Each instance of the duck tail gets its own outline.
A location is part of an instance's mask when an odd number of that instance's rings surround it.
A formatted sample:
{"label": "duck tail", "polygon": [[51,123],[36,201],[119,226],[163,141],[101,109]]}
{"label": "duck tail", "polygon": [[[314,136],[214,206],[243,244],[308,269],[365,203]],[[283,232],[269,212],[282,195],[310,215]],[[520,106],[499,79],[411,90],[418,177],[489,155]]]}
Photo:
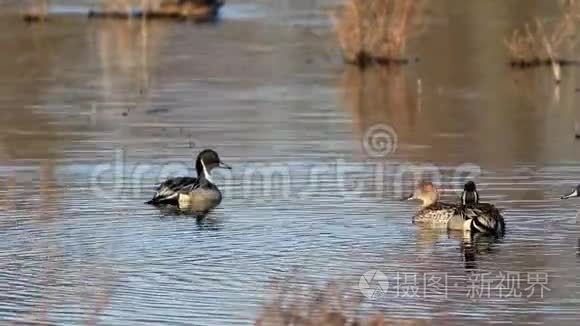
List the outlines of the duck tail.
{"label": "duck tail", "polygon": [[159,204],[158,200],[156,198],[152,198],[152,199],[144,203],[146,204],[155,206]]}
{"label": "duck tail", "polygon": [[498,236],[503,237],[505,233],[505,222],[503,218],[503,217],[500,216],[498,219],[498,225],[497,232],[496,232]]}
{"label": "duck tail", "polygon": [[474,217],[472,222],[472,226],[476,232],[485,233],[494,233],[497,226],[496,221],[491,218],[488,216],[477,216],[475,217]]}
{"label": "duck tail", "polygon": [[179,203],[178,202],[177,198],[167,198],[159,197],[155,197],[148,201],[144,203],[146,204],[156,206],[172,205],[176,205]]}
{"label": "duck tail", "polygon": [[490,234],[501,237],[505,234],[505,222],[503,217],[499,216],[495,217],[485,216],[477,216],[472,219],[471,227],[473,232],[481,233]]}

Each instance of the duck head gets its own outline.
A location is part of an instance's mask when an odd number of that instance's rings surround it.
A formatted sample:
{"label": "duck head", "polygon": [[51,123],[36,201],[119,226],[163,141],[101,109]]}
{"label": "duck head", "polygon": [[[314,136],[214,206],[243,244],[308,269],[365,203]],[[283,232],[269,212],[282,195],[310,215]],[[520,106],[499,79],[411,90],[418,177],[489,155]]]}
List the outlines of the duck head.
{"label": "duck head", "polygon": [[212,182],[211,177],[211,171],[216,168],[220,168],[231,169],[231,167],[223,162],[215,151],[210,149],[206,149],[198,154],[196,161],[196,168],[199,179],[205,179]]}
{"label": "duck head", "polygon": [[580,185],[577,185],[574,190],[570,193],[561,197],[561,199],[566,199],[574,197],[580,197]]}
{"label": "duck head", "polygon": [[472,192],[476,191],[476,186],[474,182],[472,181],[467,181],[464,186],[464,191],[468,192]]}
{"label": "duck head", "polygon": [[475,183],[473,181],[469,181],[465,183],[463,192],[461,198],[462,205],[475,204],[479,203],[479,195],[477,191]]}
{"label": "duck head", "polygon": [[439,198],[439,194],[437,188],[430,182],[420,182],[417,186],[413,193],[403,199],[406,200],[420,200],[422,203],[422,207],[427,207],[437,202]]}

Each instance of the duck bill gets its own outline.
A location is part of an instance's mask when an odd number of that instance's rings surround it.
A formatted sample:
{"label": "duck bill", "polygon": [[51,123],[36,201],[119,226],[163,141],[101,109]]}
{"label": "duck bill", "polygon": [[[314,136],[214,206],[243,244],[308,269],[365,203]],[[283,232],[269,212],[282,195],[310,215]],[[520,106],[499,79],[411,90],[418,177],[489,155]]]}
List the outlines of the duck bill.
{"label": "duck bill", "polygon": [[408,195],[407,195],[402,198],[401,197],[401,201],[405,201],[412,200],[416,199],[413,193],[412,193]]}
{"label": "duck bill", "polygon": [[227,169],[231,170],[232,168],[232,167],[223,162],[220,162],[218,166],[220,168]]}
{"label": "duck bill", "polygon": [[565,195],[559,198],[563,199],[566,199],[574,197],[578,197],[579,195],[578,189],[576,189],[569,194]]}

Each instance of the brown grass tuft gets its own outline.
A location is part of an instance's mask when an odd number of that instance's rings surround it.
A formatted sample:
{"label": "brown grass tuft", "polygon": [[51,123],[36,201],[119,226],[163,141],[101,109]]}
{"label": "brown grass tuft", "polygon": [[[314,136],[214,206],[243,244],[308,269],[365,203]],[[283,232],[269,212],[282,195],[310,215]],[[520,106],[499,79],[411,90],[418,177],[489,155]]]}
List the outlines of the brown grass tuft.
{"label": "brown grass tuft", "polygon": [[362,303],[362,298],[359,292],[331,283],[322,289],[302,288],[298,289],[286,284],[276,289],[272,300],[264,306],[255,324],[257,326],[374,326],[397,325],[422,325],[426,323],[416,320],[389,320],[381,312],[369,317],[360,317],[356,315]]}
{"label": "brown grass tuft", "polygon": [[404,57],[408,37],[415,31],[415,22],[420,21],[424,0],[346,0],[339,12],[334,16],[335,28],[344,59],[348,63],[356,64],[360,66],[372,63],[404,63],[408,60]]}
{"label": "brown grass tuft", "polygon": [[48,0],[35,0],[33,1],[29,1],[24,3],[25,7],[24,12],[22,17],[24,21],[30,23],[39,22],[43,22],[47,20],[48,14]]}
{"label": "brown grass tuft", "polygon": [[560,0],[559,4],[561,13],[555,20],[542,19],[538,18],[534,19],[533,23],[526,23],[523,28],[514,30],[511,36],[504,41],[509,53],[511,66],[523,68],[542,65],[563,64],[574,63],[574,53],[577,43],[576,35],[578,20],[580,17],[580,1],[574,0]]}
{"label": "brown grass tuft", "polygon": [[306,290],[302,287],[294,285],[290,283],[286,283],[274,289],[273,299],[263,307],[262,312],[255,325],[263,326],[286,325],[306,326],[304,325],[346,325],[352,318],[352,314],[360,302],[360,298],[356,299],[348,298],[343,290],[339,288],[336,284],[331,284],[323,289]]}

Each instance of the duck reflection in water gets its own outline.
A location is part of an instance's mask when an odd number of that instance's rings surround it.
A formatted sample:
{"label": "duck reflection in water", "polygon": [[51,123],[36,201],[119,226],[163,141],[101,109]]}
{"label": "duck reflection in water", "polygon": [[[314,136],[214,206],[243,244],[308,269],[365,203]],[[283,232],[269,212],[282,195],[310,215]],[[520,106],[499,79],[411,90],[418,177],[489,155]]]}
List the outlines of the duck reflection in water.
{"label": "duck reflection in water", "polygon": [[497,253],[498,249],[496,245],[501,239],[491,234],[475,233],[467,233],[453,234],[458,231],[450,231],[449,238],[460,238],[460,248],[464,264],[466,270],[470,270],[477,269],[477,261],[480,256],[493,255]]}
{"label": "duck reflection in water", "polygon": [[461,256],[460,260],[464,262],[464,268],[468,270],[478,269],[477,263],[480,258],[484,256],[491,256],[495,255],[499,252],[499,248],[496,244],[500,243],[502,238],[490,234],[478,233],[473,233],[456,230],[450,230],[427,228],[419,228],[417,231],[417,244],[424,249],[431,248],[435,248],[439,243],[444,244],[448,239],[452,240],[457,244],[452,246],[455,250],[459,249]]}
{"label": "duck reflection in water", "polygon": [[185,210],[175,206],[168,205],[166,206],[160,206],[159,210],[161,214],[159,219],[168,220],[181,220],[184,218],[193,218],[196,220],[196,224],[199,230],[221,230],[223,227],[223,220],[219,217],[212,213],[204,214],[194,212],[190,210]]}

